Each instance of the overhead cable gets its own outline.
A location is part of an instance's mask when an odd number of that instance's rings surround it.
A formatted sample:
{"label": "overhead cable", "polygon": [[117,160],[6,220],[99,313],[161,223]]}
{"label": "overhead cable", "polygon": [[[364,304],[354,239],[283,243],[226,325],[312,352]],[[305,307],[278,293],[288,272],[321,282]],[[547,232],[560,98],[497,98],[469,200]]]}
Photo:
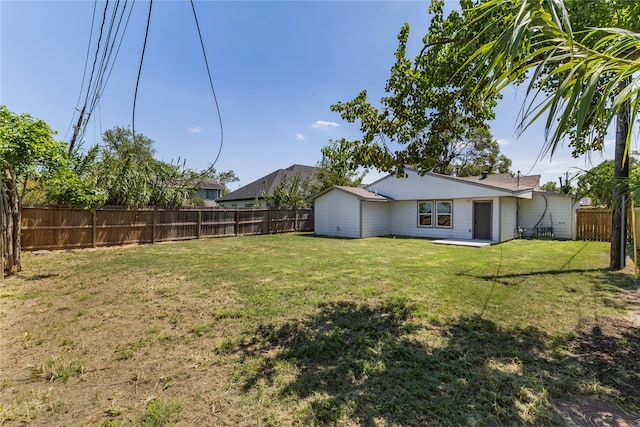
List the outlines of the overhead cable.
{"label": "overhead cable", "polygon": [[[88,64],[88,52],[85,67],[85,73],[76,109],[80,113],[69,147],[69,152],[73,151],[77,141],[81,141],[85,134],[87,126],[94,110],[98,104],[108,82],[125,35],[132,12],[135,1],[121,0],[115,0],[108,20],[110,0],[106,0],[105,7],[96,46],[89,81],[86,87],[86,94],[81,110],[79,102],[84,86]],[[89,45],[90,47],[95,25],[96,6],[94,2],[94,14],[92,22],[92,27]],[[126,21],[123,26],[124,17],[130,4],[129,10]],[[91,51],[89,46],[87,52]],[[72,123],[75,119],[75,114]]]}
{"label": "overhead cable", "polygon": [[135,143],[135,115],[137,96],[139,85],[142,68],[145,54],[150,24],[151,14],[152,12],[153,0],[150,0],[149,5],[148,15],[143,45],[137,78],[135,87],[133,103],[132,114],[132,139]]}
{"label": "overhead cable", "polygon": [[[75,107],[77,111],[78,111],[84,87],[87,70],[92,39],[95,19],[95,15],[97,7],[97,0],[94,0],[94,4],[90,31],[85,58],[85,62],[83,74],[82,81]],[[66,140],[69,131],[72,126],[75,116],[75,112],[72,117],[71,122],[65,134],[64,139]]]}
{"label": "overhead cable", "polygon": [[202,50],[210,86],[212,92],[216,107],[220,128],[220,142],[218,152],[213,162],[210,167],[213,167],[216,163],[220,156],[222,151],[224,136],[222,119],[220,109],[213,83],[209,66],[202,36],[193,0],[190,1],[191,4],[196,26]]}

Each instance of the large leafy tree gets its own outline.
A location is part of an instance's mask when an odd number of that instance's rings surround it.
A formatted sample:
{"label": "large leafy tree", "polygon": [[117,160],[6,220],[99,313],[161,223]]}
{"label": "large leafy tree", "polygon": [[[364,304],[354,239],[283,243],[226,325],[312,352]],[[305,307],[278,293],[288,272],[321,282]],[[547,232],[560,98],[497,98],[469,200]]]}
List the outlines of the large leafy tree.
{"label": "large leafy tree", "polygon": [[540,186],[540,190],[546,192],[556,193],[560,193],[562,191],[561,190],[557,183],[552,181],[548,181]]}
{"label": "large leafy tree", "polygon": [[[609,208],[613,207],[614,168],[614,160],[607,160],[592,168],[579,176],[577,180],[577,189],[579,197],[591,197],[591,205],[600,206],[604,206]],[[629,182],[640,182],[640,170],[637,159],[633,155],[630,159],[630,173]]]}
{"label": "large leafy tree", "polygon": [[[616,138],[612,199],[614,207],[612,230],[610,268],[624,267],[624,225],[622,219],[625,206],[624,197],[628,192],[630,138],[640,106],[640,33],[640,22],[637,18],[640,8],[640,2],[614,1],[570,1],[566,3],[559,0],[518,0],[507,3],[511,9],[506,20],[497,27],[482,18],[492,17],[496,10],[504,10],[505,1],[491,0],[475,8],[478,14],[475,22],[484,22],[490,35],[501,29],[501,33],[481,46],[463,68],[474,66],[473,79],[462,76],[468,87],[475,87],[492,99],[501,89],[515,81],[521,81],[530,71],[525,106],[521,124],[523,129],[536,120],[545,116],[545,149],[552,154],[562,140],[568,139],[578,154],[595,149],[601,149],[607,131],[615,122]],[[471,44],[476,46],[480,40],[488,40],[480,33]]]}
{"label": "large leafy tree", "polygon": [[[495,92],[492,97],[482,97],[465,85],[458,84],[451,78],[462,69],[463,80],[475,80],[488,77],[473,73],[473,63],[465,71],[462,67],[476,49],[484,44],[484,39],[476,39],[477,34],[487,30],[483,24],[468,25],[475,20],[477,11],[471,7],[474,3],[469,0],[461,0],[462,11],[453,11],[445,17],[443,0],[432,0],[430,11],[432,18],[429,30],[423,39],[424,47],[414,58],[408,57],[409,26],[405,23],[398,36],[399,44],[395,55],[396,59],[385,87],[386,94],[376,106],[368,100],[366,89],[349,102],[339,102],[331,106],[332,110],[340,113],[342,118],[350,122],[359,122],[362,135],[361,140],[351,141],[354,163],[360,166],[371,167],[401,176],[406,165],[410,165],[422,173],[434,170],[446,172],[451,161],[451,148],[470,140],[479,132],[486,130],[486,122],[494,117],[493,108],[500,93]],[[494,10],[488,19],[503,23],[504,10]],[[493,34],[499,34],[502,29],[494,27]]]}
{"label": "large leafy tree", "polygon": [[115,205],[133,207],[149,206],[168,207],[181,207],[200,186],[203,180],[212,179],[223,185],[224,191],[228,191],[227,184],[239,180],[233,171],[218,172],[212,166],[202,172],[184,168],[184,163],[170,164],[156,159],[152,140],[141,134],[136,134],[134,142],[132,131],[122,127],[115,127],[103,133],[103,144],[94,146],[85,153],[76,150],[70,154],[68,168],[58,170],[43,183],[44,195],[38,193],[34,198],[38,197],[47,203],[68,205],[86,208],[93,208],[104,205]]}
{"label": "large leafy tree", "polygon": [[46,174],[50,174],[65,165],[65,159],[66,147],[64,143],[58,142],[53,139],[54,132],[44,121],[38,120],[27,114],[17,114],[12,112],[5,106],[0,106],[0,200],[1,210],[0,215],[2,230],[2,248],[6,254],[6,267],[9,274],[13,274],[21,270],[21,207],[27,183],[31,180],[37,180]]}
{"label": "large leafy tree", "polygon": [[291,177],[284,175],[281,180],[274,188],[271,194],[264,190],[262,195],[269,207],[304,207],[309,206],[309,198],[320,189],[314,175],[309,175],[303,178],[299,173]]}
{"label": "large leafy tree", "polygon": [[498,142],[491,135],[487,129],[481,128],[475,131],[469,138],[461,141],[452,141],[447,152],[447,156],[441,156],[442,162],[434,171],[445,174],[454,174],[460,176],[472,176],[479,175],[485,171],[491,173],[509,173],[512,161],[501,153]]}
{"label": "large leafy tree", "polygon": [[97,146],[84,155],[78,151],[72,152],[66,151],[64,164],[44,176],[30,192],[25,197],[31,203],[39,203],[70,206],[91,209],[103,204],[109,195],[105,189],[98,187],[90,173],[94,167],[98,151]]}
{"label": "large leafy tree", "polygon": [[90,150],[88,154],[96,160],[83,167],[83,175],[93,181],[95,185],[105,196],[103,203],[107,205],[115,205],[131,207],[153,206],[164,207],[180,207],[190,198],[198,174],[184,168],[184,164],[171,164],[155,159],[155,151],[152,140],[137,132],[134,140],[132,130],[122,127],[116,127],[104,133],[102,146]]}
{"label": "large leafy tree", "polygon": [[613,187],[614,183],[613,177],[614,169],[614,163],[611,159],[601,163],[578,177],[578,191],[581,197],[591,197],[591,205],[598,206],[604,206],[610,208],[612,204]]}
{"label": "large leafy tree", "polygon": [[321,149],[322,159],[317,166],[316,177],[322,188],[326,188],[335,185],[356,187],[361,183],[367,171],[358,171],[359,165],[353,163],[353,148],[350,142],[343,138],[336,141],[330,140],[328,145]]}

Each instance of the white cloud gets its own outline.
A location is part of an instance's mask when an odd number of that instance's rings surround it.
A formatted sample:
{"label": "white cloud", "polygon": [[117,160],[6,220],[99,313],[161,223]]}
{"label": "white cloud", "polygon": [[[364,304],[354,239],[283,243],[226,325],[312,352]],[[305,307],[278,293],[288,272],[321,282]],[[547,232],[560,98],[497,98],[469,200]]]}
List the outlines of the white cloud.
{"label": "white cloud", "polygon": [[203,131],[204,130],[200,127],[193,127],[188,129],[188,132],[193,133],[202,133]]}
{"label": "white cloud", "polygon": [[505,146],[509,144],[509,140],[503,139],[497,139],[496,141],[499,145],[500,146]]}
{"label": "white cloud", "polygon": [[305,140],[306,139],[304,135],[299,133],[295,135],[295,139],[299,141]]}
{"label": "white cloud", "polygon": [[339,124],[334,122],[318,120],[313,124],[311,126],[312,128],[321,129],[328,129],[334,127],[339,127]]}

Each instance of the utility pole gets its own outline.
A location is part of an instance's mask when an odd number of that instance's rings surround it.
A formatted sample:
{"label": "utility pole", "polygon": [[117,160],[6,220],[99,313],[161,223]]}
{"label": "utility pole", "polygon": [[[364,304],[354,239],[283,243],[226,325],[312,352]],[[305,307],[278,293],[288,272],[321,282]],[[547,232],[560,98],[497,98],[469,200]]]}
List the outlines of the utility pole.
{"label": "utility pole", "polygon": [[[627,100],[621,107],[617,114],[616,121],[616,135],[614,161],[612,220],[612,224],[610,258],[610,269],[621,269],[625,267],[626,255],[626,223],[625,219],[626,199],[628,192],[628,184],[630,155],[627,149],[627,139],[630,123],[630,104]],[[619,92],[631,84],[631,78],[627,77],[619,86]]]}
{"label": "utility pole", "polygon": [[69,144],[68,154],[72,153],[75,146],[76,140],[79,134],[86,108],[86,103],[81,112],[77,123],[74,127],[74,133]]}

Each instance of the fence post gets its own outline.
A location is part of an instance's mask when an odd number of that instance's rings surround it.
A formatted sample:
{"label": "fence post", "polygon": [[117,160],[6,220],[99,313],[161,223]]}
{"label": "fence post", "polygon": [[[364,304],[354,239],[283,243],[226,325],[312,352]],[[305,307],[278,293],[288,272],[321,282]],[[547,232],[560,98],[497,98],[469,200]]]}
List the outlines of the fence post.
{"label": "fence post", "polygon": [[235,230],[235,236],[238,237],[239,233],[239,209],[236,208],[235,213],[235,222],[234,226]]}
{"label": "fence post", "polygon": [[201,215],[202,217],[202,211],[198,209],[197,214],[197,239],[200,239],[201,237],[201,224],[202,220]]}
{"label": "fence post", "polygon": [[156,224],[157,220],[156,215],[157,215],[157,211],[156,207],[153,208],[152,221],[152,243],[153,245],[156,241]]}
{"label": "fence post", "polygon": [[294,213],[295,217],[294,222],[294,231],[298,232],[299,230],[299,222],[298,208],[295,208]]}
{"label": "fence post", "polygon": [[97,247],[97,216],[96,209],[94,209],[92,213],[92,247],[95,248]]}

